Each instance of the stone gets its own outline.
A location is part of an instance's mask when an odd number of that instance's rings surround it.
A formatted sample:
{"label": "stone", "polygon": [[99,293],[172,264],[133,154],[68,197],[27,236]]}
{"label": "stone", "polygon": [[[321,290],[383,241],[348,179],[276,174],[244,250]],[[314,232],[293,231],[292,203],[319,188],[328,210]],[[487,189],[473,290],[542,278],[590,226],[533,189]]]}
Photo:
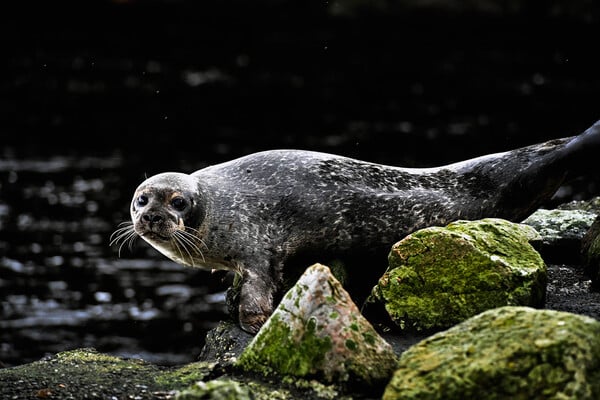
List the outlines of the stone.
{"label": "stone", "polygon": [[520,307],[503,307],[485,312],[446,331],[438,333],[412,347],[401,356],[398,368],[384,393],[383,400],[400,399],[455,400],[470,399],[567,399],[590,400],[600,398],[600,322],[591,318],[569,313]]}
{"label": "stone", "polygon": [[432,227],[415,232],[393,246],[389,256],[389,267],[373,290],[366,304],[367,310],[384,307],[392,323],[402,331],[434,331],[448,328],[488,309],[509,305],[523,305],[539,307],[544,303],[546,283],[546,267],[541,257],[528,242],[540,238],[533,228],[499,219],[485,219],[477,221],[457,221],[445,227]]}
{"label": "stone", "polygon": [[227,321],[220,321],[218,325],[207,333],[204,345],[198,359],[200,361],[206,361],[217,362],[222,366],[227,366],[232,365],[242,352],[254,336],[242,330],[237,323],[229,320]]}
{"label": "stone", "polygon": [[582,240],[581,247],[581,253],[585,270],[587,276],[591,277],[591,288],[596,291],[600,290],[600,215],[594,221],[590,228]]}
{"label": "stone", "polygon": [[254,397],[248,388],[235,381],[227,379],[219,379],[206,382],[198,382],[189,388],[179,392],[175,397],[176,400],[253,400]]}
{"label": "stone", "polygon": [[567,263],[579,260],[580,254],[581,241],[596,217],[595,213],[588,211],[573,209],[559,209],[551,210],[539,209],[521,223],[531,226],[536,229],[542,238],[539,248],[540,253],[547,263]]}
{"label": "stone", "polygon": [[241,355],[236,365],[245,371],[253,371],[268,375],[290,376],[305,378],[318,378],[328,383],[353,384],[369,387],[383,387],[395,369],[397,359],[390,345],[382,339],[372,326],[362,315],[347,293],[331,273],[327,266],[316,264],[307,269],[295,285],[287,293],[277,308]]}
{"label": "stone", "polygon": [[585,200],[574,200],[570,202],[561,204],[555,208],[565,210],[578,210],[587,211],[595,214],[600,216],[600,196]]}

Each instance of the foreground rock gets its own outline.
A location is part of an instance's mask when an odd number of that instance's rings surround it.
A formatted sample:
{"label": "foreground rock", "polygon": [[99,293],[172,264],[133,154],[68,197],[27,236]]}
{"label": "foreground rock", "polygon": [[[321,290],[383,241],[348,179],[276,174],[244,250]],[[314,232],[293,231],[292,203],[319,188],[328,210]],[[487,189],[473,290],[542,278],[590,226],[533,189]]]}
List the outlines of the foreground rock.
{"label": "foreground rock", "polygon": [[299,377],[318,377],[328,382],[375,387],[386,384],[396,367],[396,358],[390,345],[381,338],[368,321],[364,319],[348,294],[325,266],[317,264],[306,270],[295,286],[286,294],[276,310],[239,358],[238,366],[245,370],[259,372],[265,375],[289,375]]}
{"label": "foreground rock", "polygon": [[197,362],[174,368],[161,367],[139,360],[124,359],[96,352],[92,349],[80,349],[61,353],[50,358],[13,368],[0,369],[0,399],[108,399],[131,399],[144,400],[191,399],[270,400],[275,398],[282,400],[290,399],[325,400],[340,398],[340,394],[334,387],[324,385],[318,382],[297,380],[286,382],[272,382],[236,375],[231,369],[225,368],[217,362]]}
{"label": "foreground rock", "polygon": [[486,219],[478,221],[459,221],[444,227],[432,227],[415,232],[393,246],[389,259],[389,267],[375,288],[367,304],[367,310],[373,309],[382,304],[391,319],[400,329],[420,331],[445,329],[463,321],[485,310],[507,305],[542,306],[545,298],[546,268],[540,256],[528,242],[540,238],[532,227],[497,219]]}
{"label": "foreground rock", "polygon": [[567,313],[521,307],[505,307],[486,312],[444,332],[439,333],[417,344],[402,355],[399,368],[385,391],[384,399],[464,399],[468,398],[519,399],[600,399],[600,322],[590,318]]}

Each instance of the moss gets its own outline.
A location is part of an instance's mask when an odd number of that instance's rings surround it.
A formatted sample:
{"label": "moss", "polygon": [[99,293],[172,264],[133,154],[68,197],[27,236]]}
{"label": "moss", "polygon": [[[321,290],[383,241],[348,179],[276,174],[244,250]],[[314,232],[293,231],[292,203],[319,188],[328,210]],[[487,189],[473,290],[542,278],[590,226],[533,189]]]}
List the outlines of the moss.
{"label": "moss", "polygon": [[382,301],[388,314],[401,329],[422,330],[446,328],[488,309],[506,305],[525,305],[542,306],[545,296],[546,272],[544,262],[526,240],[535,236],[535,231],[529,227],[495,219],[488,219],[473,222],[461,221],[449,225],[445,228],[433,227],[416,232],[394,246],[389,257],[390,266],[373,291],[370,301]]}
{"label": "moss", "polygon": [[104,354],[98,353],[93,349],[82,349],[59,353],[53,358],[15,367],[0,370],[0,398],[35,398],[37,393],[43,393],[52,398],[99,398],[100,394],[106,398],[127,398],[149,394],[152,390],[159,389],[153,386],[154,378],[161,373],[160,368],[139,360],[128,360]]}
{"label": "moss", "polygon": [[357,344],[354,340],[348,339],[347,339],[345,343],[346,347],[350,350],[354,351],[357,350]]}
{"label": "moss", "polygon": [[243,369],[256,371],[266,375],[276,373],[281,375],[308,376],[316,373],[323,361],[326,353],[333,347],[330,337],[317,337],[316,332],[316,320],[310,319],[301,337],[297,338],[292,337],[289,327],[279,319],[277,315],[273,315],[270,320],[270,330],[261,330],[252,343],[242,354],[236,364]]}
{"label": "moss", "polygon": [[202,399],[221,400],[247,400],[254,399],[254,397],[246,385],[243,385],[236,381],[228,379],[222,379],[206,382],[198,382],[189,388],[178,393],[175,398],[177,400],[198,400]]}
{"label": "moss", "polygon": [[166,389],[180,389],[188,386],[193,383],[204,380],[212,371],[216,365],[216,363],[204,362],[195,362],[173,370],[164,372],[155,378],[156,384]]}
{"label": "moss", "polygon": [[560,399],[600,399],[600,323],[592,319],[568,313],[519,307],[503,307],[479,315],[447,331],[435,335],[410,348],[401,357],[398,369],[385,392],[384,399],[412,398],[427,399],[454,399],[475,398],[498,399]]}
{"label": "moss", "polygon": [[310,393],[311,395],[320,399],[340,399],[345,398],[340,395],[339,389],[332,385],[326,385],[318,381],[314,380],[308,380],[299,378],[283,377],[283,383],[288,386]]}

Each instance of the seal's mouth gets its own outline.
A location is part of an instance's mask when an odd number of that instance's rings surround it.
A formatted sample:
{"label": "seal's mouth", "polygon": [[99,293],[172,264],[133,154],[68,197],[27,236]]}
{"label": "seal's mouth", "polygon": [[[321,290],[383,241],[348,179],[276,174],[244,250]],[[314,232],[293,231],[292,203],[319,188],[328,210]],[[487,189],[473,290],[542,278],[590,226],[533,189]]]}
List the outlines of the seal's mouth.
{"label": "seal's mouth", "polygon": [[151,231],[146,231],[145,233],[139,234],[142,238],[157,241],[161,241],[168,242],[172,240],[171,236],[167,236]]}
{"label": "seal's mouth", "polygon": [[134,224],[134,229],[137,234],[145,240],[159,242],[170,242],[173,237],[173,228],[168,226],[168,224],[153,224],[149,226],[146,224],[138,222]]}

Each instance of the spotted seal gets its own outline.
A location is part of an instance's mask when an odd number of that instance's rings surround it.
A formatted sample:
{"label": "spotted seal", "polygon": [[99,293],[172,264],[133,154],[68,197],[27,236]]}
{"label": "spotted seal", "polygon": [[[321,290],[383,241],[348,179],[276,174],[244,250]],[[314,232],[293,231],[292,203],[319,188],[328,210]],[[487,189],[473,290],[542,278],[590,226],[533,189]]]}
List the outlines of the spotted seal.
{"label": "spotted seal", "polygon": [[300,259],[305,266],[328,257],[349,253],[358,249],[379,249],[384,255],[392,244],[415,230],[428,226],[443,225],[455,220],[494,217],[520,221],[536,209],[555,192],[569,171],[590,161],[600,151],[600,121],[580,135],[551,141],[506,152],[488,155],[436,168],[414,169],[381,165],[324,153],[294,150],[265,151],[202,169],[191,174],[164,173],[148,178],[136,189],[131,206],[132,225],[117,230],[113,241],[122,245],[137,234],[170,259],[188,266],[235,271],[242,279],[238,310],[240,326],[248,332],[256,332],[272,312],[288,263]]}

